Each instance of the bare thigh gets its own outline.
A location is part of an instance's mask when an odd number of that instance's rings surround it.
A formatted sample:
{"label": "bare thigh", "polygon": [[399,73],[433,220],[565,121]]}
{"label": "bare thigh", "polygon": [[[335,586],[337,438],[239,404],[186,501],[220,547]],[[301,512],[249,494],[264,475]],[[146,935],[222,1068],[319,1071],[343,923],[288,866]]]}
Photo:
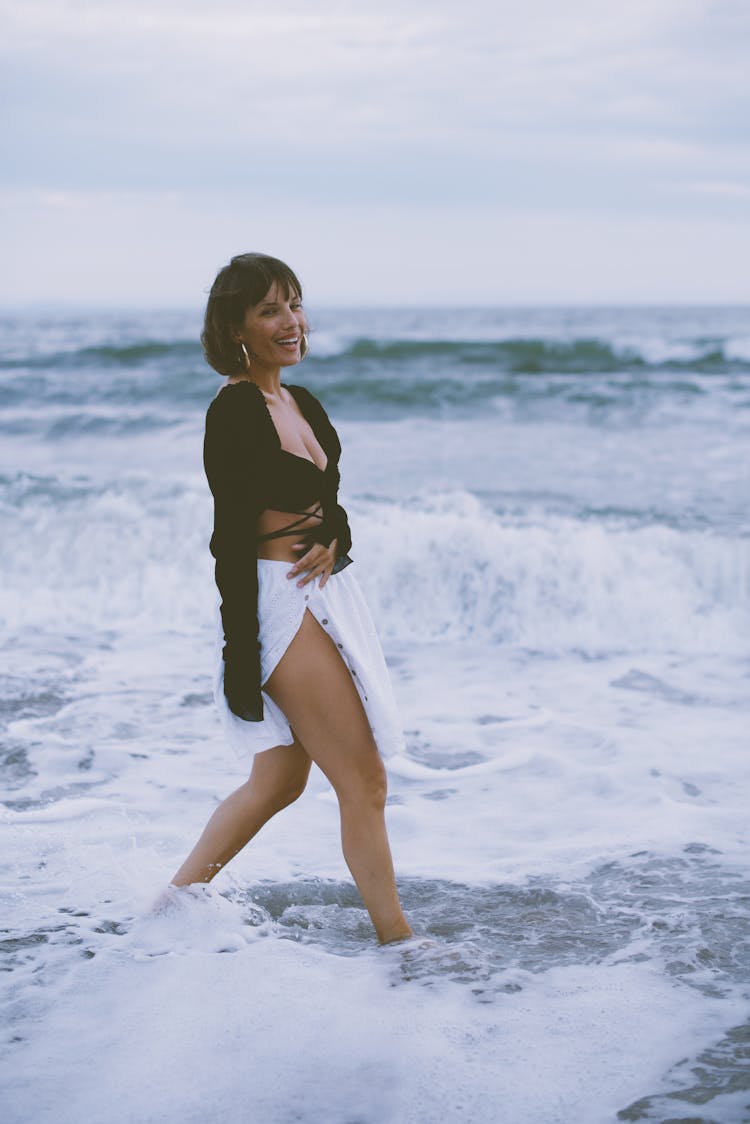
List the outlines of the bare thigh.
{"label": "bare thigh", "polygon": [[264,689],[282,710],[300,743],[328,778],[339,795],[367,780],[372,781],[384,778],[384,768],[364,708],[350,672],[334,643],[309,610],[305,610],[300,628],[277,666],[264,685]]}

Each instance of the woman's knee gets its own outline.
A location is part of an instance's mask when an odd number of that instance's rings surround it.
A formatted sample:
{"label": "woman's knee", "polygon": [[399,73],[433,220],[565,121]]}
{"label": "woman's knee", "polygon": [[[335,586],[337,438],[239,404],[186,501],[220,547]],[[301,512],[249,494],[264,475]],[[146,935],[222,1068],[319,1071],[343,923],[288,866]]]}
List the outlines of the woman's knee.
{"label": "woman's knee", "polygon": [[303,777],[295,778],[289,781],[279,790],[278,794],[279,808],[283,808],[288,806],[295,802],[301,796],[305,790],[308,777],[307,772]]}
{"label": "woman's knee", "polygon": [[380,755],[375,751],[373,758],[369,760],[366,766],[357,769],[341,780],[337,786],[337,795],[341,804],[355,805],[359,807],[366,806],[370,809],[381,810],[385,807],[387,792],[387,775]]}
{"label": "woman's knee", "polygon": [[292,804],[301,796],[305,789],[309,773],[309,769],[281,777],[272,778],[264,777],[260,778],[252,777],[246,782],[248,797],[253,803],[259,802],[265,807],[267,811],[273,814]]}
{"label": "woman's knee", "polygon": [[270,810],[275,813],[292,804],[301,796],[306,787],[309,771],[308,769],[299,773],[289,775],[277,780],[275,784],[265,787],[262,793],[262,797]]}

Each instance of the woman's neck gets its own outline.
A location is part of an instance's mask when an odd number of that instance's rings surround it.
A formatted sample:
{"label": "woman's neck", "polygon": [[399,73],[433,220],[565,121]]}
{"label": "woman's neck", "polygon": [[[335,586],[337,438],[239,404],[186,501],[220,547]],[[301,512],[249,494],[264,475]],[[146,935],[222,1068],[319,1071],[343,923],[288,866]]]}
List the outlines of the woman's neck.
{"label": "woman's neck", "polygon": [[241,375],[233,376],[227,381],[232,383],[243,381],[248,381],[256,384],[266,397],[281,398],[281,385],[280,368],[255,368]]}

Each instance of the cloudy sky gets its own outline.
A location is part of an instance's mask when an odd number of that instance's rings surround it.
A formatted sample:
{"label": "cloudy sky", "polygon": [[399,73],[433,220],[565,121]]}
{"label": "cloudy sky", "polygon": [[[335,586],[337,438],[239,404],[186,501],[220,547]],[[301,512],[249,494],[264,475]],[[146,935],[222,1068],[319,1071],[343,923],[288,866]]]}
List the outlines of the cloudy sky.
{"label": "cloudy sky", "polygon": [[750,4],[743,0],[318,0],[269,3],[243,0],[0,0],[2,88],[2,303],[49,302],[179,306],[200,304],[217,268],[233,253],[256,248],[285,258],[299,271],[316,303],[417,304],[747,301],[750,276]]}

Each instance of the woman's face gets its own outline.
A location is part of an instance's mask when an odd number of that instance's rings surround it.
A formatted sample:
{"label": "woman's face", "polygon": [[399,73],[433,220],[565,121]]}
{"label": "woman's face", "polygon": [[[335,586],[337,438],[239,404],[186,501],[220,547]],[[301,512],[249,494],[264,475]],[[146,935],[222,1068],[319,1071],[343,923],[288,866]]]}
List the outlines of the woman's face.
{"label": "woman's face", "polygon": [[238,334],[239,340],[245,344],[253,366],[261,366],[275,369],[297,363],[302,359],[300,347],[303,333],[307,326],[301,299],[292,291],[287,299],[282,285],[275,281],[261,302],[248,308]]}

